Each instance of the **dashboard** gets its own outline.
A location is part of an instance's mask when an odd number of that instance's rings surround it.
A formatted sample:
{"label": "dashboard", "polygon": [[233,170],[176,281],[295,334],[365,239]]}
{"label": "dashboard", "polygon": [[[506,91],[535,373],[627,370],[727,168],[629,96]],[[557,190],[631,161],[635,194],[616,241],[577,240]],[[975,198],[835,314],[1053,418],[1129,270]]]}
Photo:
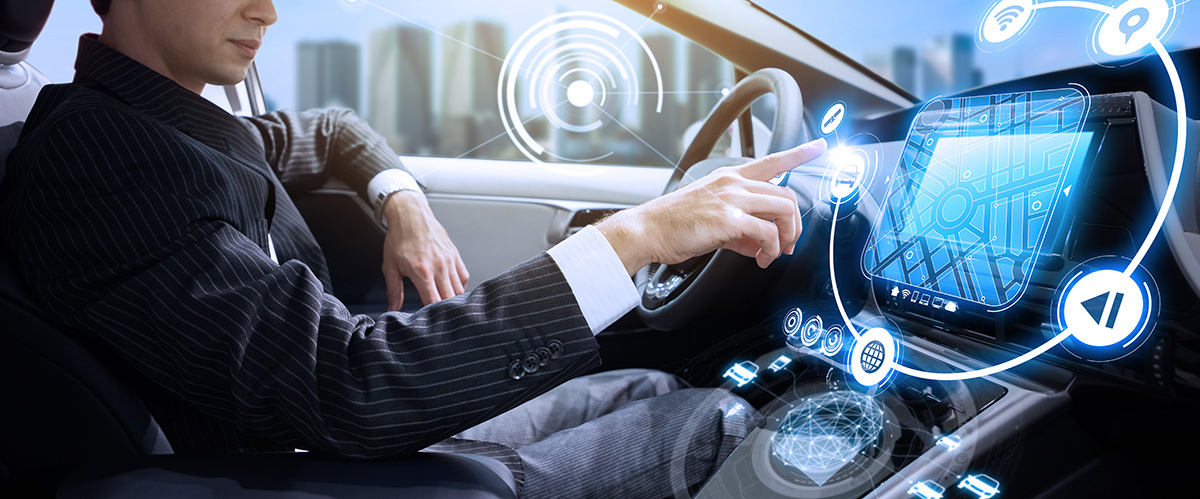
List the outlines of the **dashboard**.
{"label": "dashboard", "polygon": [[[724,464],[698,497],[862,497],[869,494],[902,497],[968,497],[951,489],[1021,491],[1002,457],[1012,442],[1029,436],[1031,424],[1072,427],[1072,394],[1087,386],[1125,386],[1152,397],[1194,399],[1200,392],[1200,364],[1192,363],[1198,305],[1195,283],[1182,267],[1197,258],[1189,248],[1169,243],[1172,225],[1153,233],[1154,216],[1167,203],[1186,207],[1192,198],[1166,199],[1161,185],[1171,170],[1157,150],[1173,138],[1173,112],[1140,93],[1090,95],[1077,86],[1066,88],[955,97],[926,103],[895,133],[865,133],[842,142],[865,154],[836,156],[806,184],[793,173],[793,189],[828,200],[811,210],[832,227],[814,236],[816,249],[828,252],[829,296],[794,298],[759,330],[770,338],[746,360],[755,373],[742,372],[734,390],[759,408],[764,421]],[[857,272],[848,270],[845,257],[857,243],[837,237],[836,231],[855,232],[853,215],[866,220]],[[1189,185],[1196,174],[1197,148],[1191,148],[1181,175]],[[1057,447],[1063,467],[1083,457]],[[786,277],[771,291],[786,295],[790,283]],[[866,282],[864,297],[855,296],[856,282]]]}

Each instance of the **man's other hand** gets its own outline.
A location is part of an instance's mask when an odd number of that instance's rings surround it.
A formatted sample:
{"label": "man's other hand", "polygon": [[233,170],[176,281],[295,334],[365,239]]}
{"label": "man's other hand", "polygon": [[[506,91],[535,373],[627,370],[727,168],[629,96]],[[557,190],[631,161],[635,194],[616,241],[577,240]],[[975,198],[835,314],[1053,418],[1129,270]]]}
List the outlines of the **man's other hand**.
{"label": "man's other hand", "polygon": [[784,251],[790,255],[801,232],[801,217],[792,190],[766,182],[776,176],[811,161],[823,154],[827,146],[824,138],[738,166],[721,168],[681,189],[614,215],[596,226],[613,247],[630,274],[652,262],[675,264],[723,247],[755,259],[760,267],[765,268]]}
{"label": "man's other hand", "polygon": [[404,300],[403,277],[407,277],[412,281],[425,305],[462,294],[470,275],[456,247],[446,231],[433,215],[423,195],[412,191],[400,191],[390,195],[382,211],[388,227],[384,245],[383,270],[386,282],[389,310],[400,310]]}

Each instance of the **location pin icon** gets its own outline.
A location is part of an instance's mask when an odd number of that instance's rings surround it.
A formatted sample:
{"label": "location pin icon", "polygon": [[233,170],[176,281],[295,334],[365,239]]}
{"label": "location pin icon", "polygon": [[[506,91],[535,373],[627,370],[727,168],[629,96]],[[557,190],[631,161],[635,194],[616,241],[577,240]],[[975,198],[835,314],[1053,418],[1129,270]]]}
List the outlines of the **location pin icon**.
{"label": "location pin icon", "polygon": [[1131,37],[1147,23],[1150,15],[1149,10],[1143,7],[1139,7],[1131,10],[1121,19],[1119,28],[1122,33],[1126,34],[1126,44],[1128,44]]}

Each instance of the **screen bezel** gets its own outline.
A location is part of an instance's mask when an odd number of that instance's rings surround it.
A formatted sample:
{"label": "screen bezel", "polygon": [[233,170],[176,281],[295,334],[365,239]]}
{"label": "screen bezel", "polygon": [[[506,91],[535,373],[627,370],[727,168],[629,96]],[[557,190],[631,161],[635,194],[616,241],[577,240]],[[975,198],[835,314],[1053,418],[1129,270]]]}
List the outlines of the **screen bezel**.
{"label": "screen bezel", "polygon": [[[988,315],[1002,312],[1018,303],[1023,299],[1032,283],[1032,275],[1038,271],[1040,261],[1062,245],[1064,224],[1078,196],[1059,195],[1051,209],[1043,230],[1045,231],[1036,249],[1037,254],[1019,293],[1003,304],[991,305],[964,299],[960,296],[936,291],[871,273],[866,266],[866,253],[872,250],[873,239],[869,239],[860,258],[863,273],[871,282],[872,289],[881,311],[891,314],[909,314],[927,318],[936,318],[940,322],[951,324],[959,322],[953,318],[974,315]],[[1064,174],[1063,179],[1073,179],[1071,185],[1079,187],[1095,160],[1107,130],[1105,122],[1089,120],[1090,102],[1075,132],[1063,132],[1079,134],[1090,132],[1090,137],[1075,144],[1067,166],[1073,170]],[[929,304],[923,306],[920,301],[902,300],[889,294],[894,286],[930,296]],[[943,302],[954,301],[959,308],[953,312],[931,306],[937,298]],[[880,209],[871,228],[872,238],[880,217],[887,217],[886,199],[881,198]],[[911,126],[902,146],[907,147],[913,133]],[[893,187],[890,183],[883,193],[884,198],[891,192]],[[904,157],[897,158],[897,172]],[[1078,154],[1082,154],[1082,160],[1075,160]],[[1084,95],[1083,99],[1091,101],[1089,96]],[[955,132],[955,137],[964,136]]]}

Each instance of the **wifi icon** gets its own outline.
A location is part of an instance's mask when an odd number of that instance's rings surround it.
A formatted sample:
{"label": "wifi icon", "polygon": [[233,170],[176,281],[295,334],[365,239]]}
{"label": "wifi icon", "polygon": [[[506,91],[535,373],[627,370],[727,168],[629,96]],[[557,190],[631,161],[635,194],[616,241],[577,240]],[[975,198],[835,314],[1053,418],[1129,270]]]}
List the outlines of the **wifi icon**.
{"label": "wifi icon", "polygon": [[1005,31],[1009,25],[1013,23],[1025,10],[1025,9],[1018,5],[1011,5],[1002,9],[996,14],[994,18],[997,22],[1000,31]]}
{"label": "wifi icon", "polygon": [[1033,16],[1035,8],[1034,0],[999,0],[982,19],[979,33],[981,41],[993,44],[1005,43],[1019,34],[1028,24]]}

